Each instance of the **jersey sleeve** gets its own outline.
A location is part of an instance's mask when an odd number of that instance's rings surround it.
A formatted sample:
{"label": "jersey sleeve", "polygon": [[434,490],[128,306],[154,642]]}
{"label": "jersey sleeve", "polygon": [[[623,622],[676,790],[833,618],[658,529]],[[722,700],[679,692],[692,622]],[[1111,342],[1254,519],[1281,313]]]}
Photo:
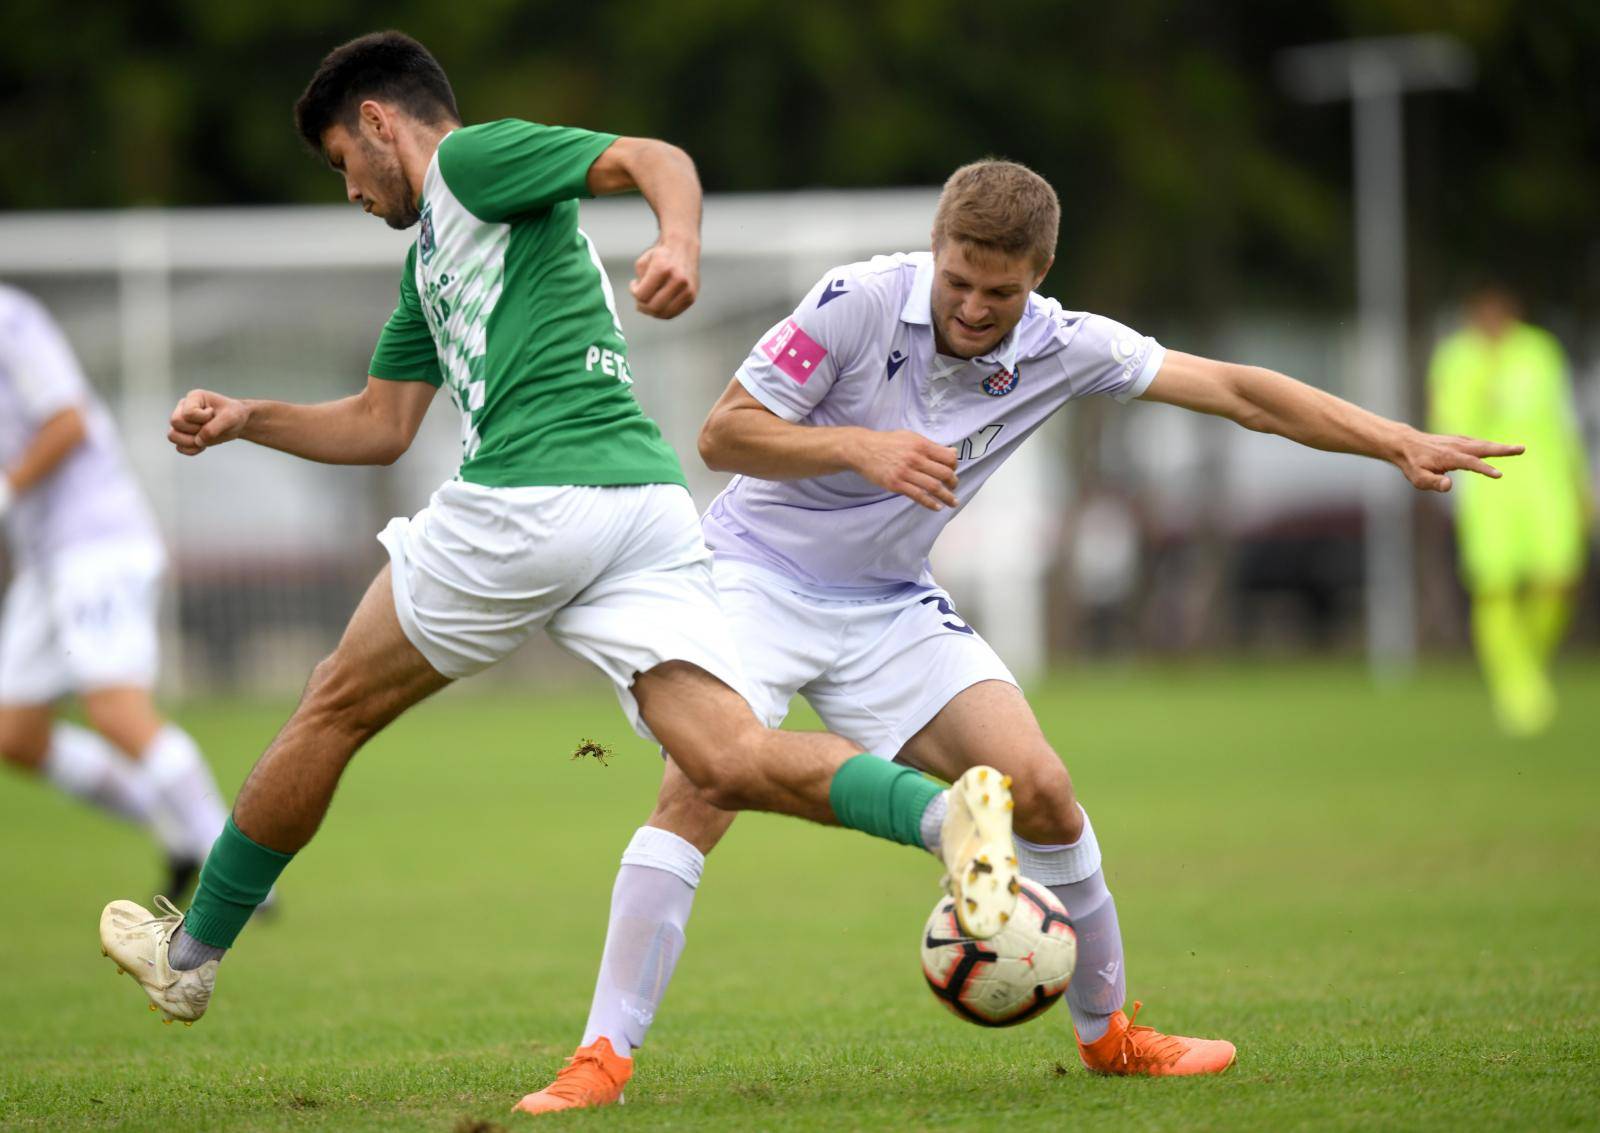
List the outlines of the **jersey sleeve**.
{"label": "jersey sleeve", "polygon": [[87,399],[89,386],[69,343],[43,307],[29,298],[12,306],[0,326],[0,358],[12,376],[15,391],[31,423],[41,424],[63,410],[81,404]]}
{"label": "jersey sleeve", "polygon": [[399,289],[399,302],[381,331],[369,368],[369,374],[380,379],[402,381],[425,381],[436,387],[441,385],[442,377],[435,343],[422,311],[415,281],[415,244],[407,254]]}
{"label": "jersey sleeve", "polygon": [[1087,314],[1082,317],[1063,356],[1072,398],[1107,394],[1123,404],[1140,396],[1148,389],[1165,360],[1166,350],[1151,337],[1142,335],[1117,321],[1099,315]]}
{"label": "jersey sleeve", "polygon": [[591,197],[587,183],[590,166],[617,139],[617,135],[508,119],[455,130],[438,146],[439,173],[461,204],[482,221],[499,222],[547,208],[559,202]]}
{"label": "jersey sleeve", "polygon": [[799,421],[810,414],[857,355],[877,312],[877,300],[847,268],[830,271],[811,289],[794,312],[766,332],[736,371],[736,378],[747,391],[773,413],[788,421]]}

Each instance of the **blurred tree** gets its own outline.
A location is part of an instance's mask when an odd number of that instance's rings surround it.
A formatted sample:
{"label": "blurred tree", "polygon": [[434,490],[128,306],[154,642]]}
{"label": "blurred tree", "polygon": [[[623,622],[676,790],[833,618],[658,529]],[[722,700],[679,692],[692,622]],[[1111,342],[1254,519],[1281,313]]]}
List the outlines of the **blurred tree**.
{"label": "blurred tree", "polygon": [[1185,310],[1200,328],[1237,300],[1346,304],[1350,291],[1347,116],[1291,103],[1278,88],[1272,60],[1284,46],[1348,36],[1442,29],[1463,38],[1479,57],[1480,83],[1471,93],[1414,100],[1418,267],[1443,286],[1489,264],[1537,299],[1595,305],[1593,201],[1600,199],[1600,87],[1585,70],[1600,54],[1600,7],[1591,0],[1330,0],[1290,5],[1263,0],[1201,5],[1165,0],[1111,6],[1000,0],[977,6],[948,0],[817,0],[795,9],[748,0],[616,0],[595,4],[484,0],[442,6],[417,0],[216,4],[213,0],[82,3],[65,9],[42,0],[10,0],[0,8],[0,110],[6,123],[0,209],[338,201],[336,181],[299,149],[288,109],[321,55],[336,42],[381,26],[400,26],[430,45],[450,73],[469,121],[510,115],[667,137],[693,152],[712,191],[937,183],[957,164],[992,152],[1028,162],[1062,192],[1066,224],[1053,287],[1066,301],[1139,318],[1146,312]]}

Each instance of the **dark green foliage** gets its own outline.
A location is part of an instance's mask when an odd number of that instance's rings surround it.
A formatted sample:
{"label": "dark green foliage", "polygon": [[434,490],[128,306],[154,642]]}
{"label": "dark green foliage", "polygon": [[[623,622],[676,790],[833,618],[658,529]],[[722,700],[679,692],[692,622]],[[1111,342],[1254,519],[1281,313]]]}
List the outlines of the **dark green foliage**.
{"label": "dark green foliage", "polygon": [[13,0],[0,8],[0,103],[14,160],[0,162],[0,209],[339,200],[336,182],[297,147],[289,108],[325,51],[355,34],[394,26],[419,37],[445,65],[468,121],[511,115],[668,138],[688,148],[712,191],[937,183],[958,164],[992,152],[1030,163],[1057,184],[1067,214],[1054,286],[1067,303],[1138,318],[1178,309],[1202,324],[1237,300],[1349,303],[1348,128],[1344,109],[1296,105],[1281,92],[1272,63],[1282,47],[1348,36],[1448,30],[1477,54],[1481,81],[1470,93],[1420,96],[1411,102],[1412,201],[1424,298],[1444,299],[1468,276],[1488,268],[1508,275],[1540,303],[1594,304],[1597,286],[1584,256],[1600,191],[1600,88],[1590,72],[1600,53],[1600,7],[1587,1],[1439,3],[1399,0],[1091,5],[1002,0],[974,6],[949,0],[819,1],[797,7],[733,0],[489,3],[217,3],[183,0],[57,7],[39,0]]}

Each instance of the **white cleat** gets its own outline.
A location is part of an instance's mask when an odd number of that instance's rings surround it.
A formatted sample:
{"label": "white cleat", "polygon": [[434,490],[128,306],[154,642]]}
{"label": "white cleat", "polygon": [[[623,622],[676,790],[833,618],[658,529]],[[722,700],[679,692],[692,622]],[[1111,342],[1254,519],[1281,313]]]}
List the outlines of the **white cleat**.
{"label": "white cleat", "polygon": [[208,961],[193,970],[174,970],[168,963],[168,947],[184,917],[164,895],[155,897],[160,916],[131,901],[121,900],[110,902],[100,915],[99,930],[102,952],[139,983],[150,1000],[150,1010],[162,1012],[165,1022],[181,1021],[188,1025],[204,1015],[213,991],[219,960]]}
{"label": "white cleat", "polygon": [[1011,779],[988,767],[979,766],[969,769],[947,791],[948,806],[941,830],[941,855],[947,869],[946,888],[955,901],[956,914],[962,931],[974,939],[985,939],[998,933],[1009,919],[1017,901],[1019,869],[1012,837],[1012,812]]}

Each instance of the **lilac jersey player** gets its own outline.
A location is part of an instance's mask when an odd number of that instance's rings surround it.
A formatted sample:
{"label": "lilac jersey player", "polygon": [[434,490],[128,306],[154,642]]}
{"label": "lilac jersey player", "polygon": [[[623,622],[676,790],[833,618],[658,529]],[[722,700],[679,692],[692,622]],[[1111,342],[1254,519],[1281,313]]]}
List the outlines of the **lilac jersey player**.
{"label": "lilac jersey player", "polygon": [[[909,430],[957,450],[962,502],[970,500],[1002,462],[1052,414],[1072,399],[1105,393],[1125,402],[1143,393],[1161,366],[1166,351],[1153,340],[1103,316],[1067,310],[1054,300],[1032,292],[1018,324],[990,352],[968,359],[938,354],[932,322],[933,257],[926,252],[881,256],[828,272],[795,311],[764,336],[736,372],[739,383],[766,408],[785,420],[823,426],[858,426],[877,431]],[[703,524],[707,541],[720,560],[744,562],[782,574],[790,584],[811,592],[872,597],[912,584],[931,586],[928,552],[955,510],[932,510],[848,471],[814,478],[775,481],[739,476],[712,503]]]}
{"label": "lilac jersey player", "polygon": [[[69,344],[41,304],[16,289],[0,286],[0,508],[12,551],[11,577],[0,601],[0,758],[100,810],[144,825],[167,857],[169,892],[183,891],[224,823],[227,812],[193,738],[160,715],[151,698],[159,656],[157,610],[165,555],[152,514],[125,464],[112,419],[85,378]],[[55,717],[57,701],[76,694],[91,729]]]}
{"label": "lilac jersey player", "polygon": [[49,475],[30,491],[18,494],[6,518],[12,552],[19,564],[36,565],[55,560],[69,549],[110,539],[157,540],[156,527],[140,491],[127,470],[112,421],[84,377],[71,348],[41,305],[23,292],[0,285],[0,469],[21,459],[41,425],[60,411],[76,407],[83,415],[85,437]]}
{"label": "lilac jersey player", "polygon": [[[1126,983],[1119,923],[1093,829],[1062,763],[1004,663],[932,581],[928,552],[950,516],[1050,414],[1073,398],[1098,394],[1167,402],[1328,449],[1378,456],[1397,464],[1418,487],[1443,489],[1453,468],[1495,473],[1480,457],[1514,453],[1514,447],[1423,435],[1269,371],[1169,351],[1111,319],[1069,310],[1036,293],[1054,258],[1060,205],[1046,181],[1014,162],[983,161],[957,171],[945,186],[933,223],[932,254],[886,256],[832,271],[754,348],[706,419],[698,448],[710,467],[740,473],[703,520],[721,602],[737,643],[753,708],[770,725],[782,719],[796,694],[807,700],[827,727],[880,755],[950,780],[981,761],[1015,777],[1017,852],[1022,874],[1050,888],[1069,911],[1078,940],[1078,968],[1066,994],[1079,1060],[1098,1073],[1145,1076],[1218,1073],[1234,1062],[1231,1042],[1158,1033],[1122,1010]],[[612,897],[611,921],[586,1033],[575,1056],[537,1100],[547,1110],[617,1101],[680,950],[705,856],[732,822],[669,765],[655,811],[625,852]]]}

